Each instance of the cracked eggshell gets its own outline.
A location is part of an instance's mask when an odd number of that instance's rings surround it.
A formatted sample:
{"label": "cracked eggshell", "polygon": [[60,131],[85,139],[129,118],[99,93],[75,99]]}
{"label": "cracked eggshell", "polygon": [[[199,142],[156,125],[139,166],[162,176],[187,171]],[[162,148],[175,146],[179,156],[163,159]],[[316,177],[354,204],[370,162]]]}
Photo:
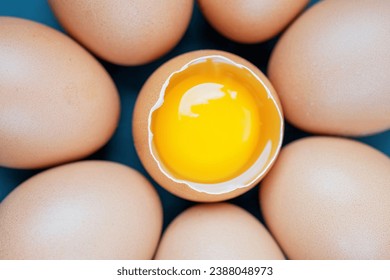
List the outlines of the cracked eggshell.
{"label": "cracked eggshell", "polygon": [[162,260],[243,260],[247,259],[258,260],[262,259],[269,260],[280,260],[284,259],[283,253],[271,235],[261,223],[253,216],[243,209],[232,204],[224,203],[219,203],[215,204],[204,204],[195,206],[186,210],[175,219],[168,227],[164,233],[158,248],[155,259]]}
{"label": "cracked eggshell", "polygon": [[308,10],[294,22],[282,36],[274,49],[270,60],[268,72],[270,79],[278,93],[285,111],[286,119],[299,128],[312,133],[322,134],[355,136],[371,134],[390,129],[390,1],[382,0],[363,0],[349,1],[327,0],[320,2]]}
{"label": "cracked eggshell", "polygon": [[116,163],[104,161],[84,161],[60,166],[40,173],[27,180],[10,193],[0,205],[0,259],[152,259],[159,240],[162,228],[162,206],[156,191],[150,183],[138,172],[126,166]]}
{"label": "cracked eggshell", "polygon": [[50,6],[61,24],[67,32],[92,52],[101,58],[110,62],[122,65],[141,65],[152,61],[160,57],[175,47],[183,36],[190,22],[194,4],[194,0],[171,0],[167,1],[161,0],[79,0],[75,1],[63,0],[49,0]]}
{"label": "cracked eggshell", "polygon": [[384,154],[365,144],[353,140],[331,137],[309,137],[295,141],[283,148],[273,168],[262,182],[260,190],[260,204],[267,226],[289,259],[390,259],[390,159]]}
{"label": "cracked eggshell", "polygon": [[[205,202],[212,202],[221,201],[236,197],[248,191],[256,185],[271,167],[280,148],[282,140],[284,126],[280,102],[275,91],[265,75],[251,63],[244,59],[236,55],[222,51],[212,50],[200,50],[183,54],[172,59],[167,62],[160,67],[151,75],[142,88],[138,96],[134,110],[133,117],[133,134],[135,147],[138,154],[143,165],[150,175],[163,187],[170,192],[182,198],[194,201]],[[271,162],[263,172],[262,176],[254,181],[249,185],[245,187],[240,187],[233,190],[219,192],[214,194],[196,190],[187,184],[178,182],[165,174],[157,163],[157,161],[151,153],[149,123],[149,117],[153,108],[159,100],[161,92],[166,82],[173,73],[180,70],[193,60],[207,56],[221,56],[247,68],[260,79],[277,106],[281,117],[281,131],[280,142],[278,146],[277,151]]]}
{"label": "cracked eggshell", "polygon": [[0,17],[0,161],[1,166],[16,168],[42,168],[82,158],[94,152],[105,144],[110,138],[116,129],[119,118],[120,107],[118,94],[115,86],[110,76],[92,55],[71,39],[58,31],[44,25],[24,19],[8,17]]}
{"label": "cracked eggshell", "polygon": [[304,8],[308,4],[309,0],[280,0],[276,1],[264,0],[247,0],[243,1],[231,0],[198,0],[201,11],[209,23],[220,33],[231,40],[242,43],[257,43],[265,41],[275,36],[283,30],[290,22],[294,20],[297,16]]}

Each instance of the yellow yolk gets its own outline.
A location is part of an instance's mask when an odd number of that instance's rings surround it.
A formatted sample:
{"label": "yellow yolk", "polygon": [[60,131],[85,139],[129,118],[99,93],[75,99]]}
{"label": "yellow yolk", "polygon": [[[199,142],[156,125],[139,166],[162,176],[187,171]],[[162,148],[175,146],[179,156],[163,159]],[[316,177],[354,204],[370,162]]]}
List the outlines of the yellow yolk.
{"label": "yellow yolk", "polygon": [[[153,112],[151,129],[153,133],[153,142],[159,158],[165,167],[177,178],[199,183],[219,183],[233,178],[244,172],[255,162],[266,139],[262,139],[262,118],[261,109],[264,105],[259,98],[260,94],[250,83],[248,79],[248,73],[239,71],[247,71],[225,63],[216,63],[209,60],[189,67],[184,71],[174,75],[171,79],[166,89],[162,106]],[[262,95],[267,96],[264,89]]]}

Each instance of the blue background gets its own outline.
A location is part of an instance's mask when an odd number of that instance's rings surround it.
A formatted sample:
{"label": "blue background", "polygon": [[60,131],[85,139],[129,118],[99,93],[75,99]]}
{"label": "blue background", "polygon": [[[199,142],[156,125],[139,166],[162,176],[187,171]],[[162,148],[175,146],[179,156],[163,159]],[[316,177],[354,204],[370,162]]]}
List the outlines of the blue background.
{"label": "blue background", "polygon": [[[101,61],[114,80],[120,93],[122,111],[119,126],[111,140],[100,150],[87,159],[103,159],[122,163],[140,171],[154,184],[162,200],[164,209],[164,227],[179,213],[195,203],[178,198],[164,190],[153,181],[143,168],[135,151],[131,132],[132,118],[132,112],[137,95],[145,81],[152,72],[163,63],[173,57],[185,52],[200,49],[218,49],[228,51],[240,55],[253,63],[266,73],[266,68],[270,54],[278,38],[273,39],[262,44],[244,45],[232,42],[222,37],[209,26],[202,16],[196,5],[188,31],[177,47],[162,58],[148,65],[136,67],[126,67],[114,65]],[[29,19],[46,24],[56,29],[63,31],[50,9],[46,1],[42,0],[0,0],[0,16],[11,16]],[[19,184],[33,175],[41,170],[19,170],[4,168],[0,168],[0,201]],[[230,201],[243,207],[262,220],[258,203],[258,186],[247,193]],[[370,145],[390,155],[390,130],[384,133],[357,139]],[[285,134],[284,145],[296,139],[309,135],[287,124]],[[310,1],[310,6],[319,1]]]}

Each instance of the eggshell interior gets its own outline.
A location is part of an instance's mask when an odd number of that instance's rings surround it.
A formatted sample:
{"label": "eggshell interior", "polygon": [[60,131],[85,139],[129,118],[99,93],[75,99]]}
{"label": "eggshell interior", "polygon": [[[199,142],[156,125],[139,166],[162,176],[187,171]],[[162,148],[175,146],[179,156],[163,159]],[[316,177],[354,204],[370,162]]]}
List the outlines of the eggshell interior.
{"label": "eggshell interior", "polygon": [[[280,104],[276,94],[272,86],[264,75],[254,66],[247,61],[235,55],[220,51],[207,50],[203,51],[196,51],[184,54],[169,61],[155,71],[149,79],[145,83],[139,95],[134,109],[133,122],[133,133],[135,146],[138,154],[144,166],[151,175],[158,183],[169,191],[183,198],[196,201],[220,201],[240,195],[256,185],[270,168],[280,148],[283,136],[283,119]],[[248,69],[258,78],[267,90],[270,98],[274,100],[280,114],[280,138],[275,151],[268,161],[266,166],[262,169],[255,167],[256,170],[250,170],[240,178],[233,179],[232,182],[224,182],[220,184],[199,184],[182,180],[178,180],[168,173],[161,165],[153,150],[152,137],[150,130],[151,115],[153,111],[159,107],[163,102],[164,89],[169,81],[170,77],[177,71],[184,71],[189,64],[194,63],[198,60],[203,60],[209,57],[226,61],[230,61]],[[258,164],[263,165],[265,159],[260,158]]]}

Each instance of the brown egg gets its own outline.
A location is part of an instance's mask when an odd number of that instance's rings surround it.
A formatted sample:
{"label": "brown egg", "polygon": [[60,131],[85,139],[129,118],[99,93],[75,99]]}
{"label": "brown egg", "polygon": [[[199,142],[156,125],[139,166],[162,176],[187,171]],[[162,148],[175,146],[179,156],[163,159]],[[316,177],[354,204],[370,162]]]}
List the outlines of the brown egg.
{"label": "brown egg", "polygon": [[265,220],[268,227],[288,258],[293,259],[390,259],[390,159],[385,155],[369,146],[356,141],[339,138],[325,137],[309,137],[294,142],[283,149],[274,167],[261,185],[260,198],[260,203]]}
{"label": "brown egg", "polygon": [[168,1],[158,0],[102,0],[98,1],[90,0],[69,1],[65,0],[49,0],[50,5],[59,21],[68,33],[96,55],[110,62],[123,65],[138,65],[150,62],[162,56],[175,47],[183,36],[189,24],[193,8],[193,0],[172,0]]}
{"label": "brown egg", "polygon": [[119,98],[114,84],[110,77],[101,65],[87,52],[72,40],[59,32],[41,24],[22,19],[6,17],[0,17],[0,148],[0,166],[19,168],[36,168],[45,167],[85,157],[103,146],[109,139],[117,126],[119,114]]}
{"label": "brown egg", "polygon": [[241,208],[232,204],[222,203],[217,204],[206,204],[194,206],[180,214],[168,227],[164,233],[156,254],[155,258],[161,260],[165,259],[174,260],[207,260],[211,259],[220,260],[259,259],[284,259],[282,252],[272,237],[261,223],[253,216]]}
{"label": "brown egg", "polygon": [[319,3],[306,12],[285,32],[275,48],[272,54],[269,66],[269,77],[280,96],[287,120],[296,126],[304,130],[315,133],[345,135],[366,135],[390,129],[390,96],[389,92],[390,84],[390,57],[389,53],[390,45],[390,1],[376,0],[363,0],[349,1],[327,0]]}
{"label": "brown egg", "polygon": [[269,39],[275,36],[283,30],[302,10],[308,4],[309,0],[281,0],[277,1],[263,0],[247,0],[243,1],[231,0],[198,0],[201,11],[209,23],[220,33],[224,36],[234,41],[242,43],[258,43]]}
{"label": "brown egg", "polygon": [[[247,191],[256,185],[270,169],[280,149],[283,137],[283,116],[277,96],[272,86],[264,75],[254,65],[240,57],[226,52],[210,50],[190,52],[176,57],[164,64],[153,73],[144,85],[139,95],[135,106],[133,118],[133,132],[135,147],[142,163],[151,176],[162,186],[172,193],[183,198],[195,201],[220,201],[235,197]],[[224,108],[225,104],[230,106],[237,96],[237,101],[244,86],[251,86],[248,95],[248,106],[253,108],[244,108],[242,111],[244,116],[252,114],[249,110],[258,110],[259,116],[248,121],[248,126],[244,128],[242,138],[249,138],[253,130],[260,129],[258,144],[252,151],[249,147],[246,151],[251,158],[246,167],[239,170],[229,178],[212,181],[201,181],[201,176],[213,176],[235,165],[241,158],[241,152],[234,153],[236,148],[240,151],[242,145],[230,146],[230,140],[242,132],[233,129],[242,124],[246,126],[247,119],[236,118],[236,111],[243,109],[234,106]],[[205,104],[221,104],[200,117],[205,122],[196,124],[189,123],[177,128],[172,124],[181,119],[189,119],[195,116],[192,121],[196,122],[196,116],[206,111]],[[225,92],[214,92],[214,88],[197,88],[201,86],[210,84],[215,85],[214,80],[220,81]],[[171,109],[173,119],[156,118],[165,105],[166,111]],[[166,139],[165,146],[171,146],[171,150],[164,150],[157,145],[157,134]],[[223,94],[227,92],[232,96],[223,100],[213,97],[206,101],[207,94]],[[176,99],[183,92],[180,108],[172,107],[168,100]],[[186,178],[175,171],[181,168],[187,168],[187,171],[194,173],[192,178]],[[164,153],[167,154],[166,161],[178,157],[174,171],[163,158]],[[202,142],[210,152],[201,157],[203,150],[199,150],[198,142]],[[178,116],[183,112],[194,110],[189,118],[187,114],[175,117],[176,111]],[[234,84],[241,89],[236,92],[228,87]],[[193,83],[189,89],[181,90],[181,85],[186,85]],[[216,153],[219,161],[212,162],[215,147]],[[209,126],[210,131],[204,132],[204,126]],[[211,148],[207,146],[212,142],[216,145]],[[252,144],[243,142],[243,146]]]}
{"label": "brown egg", "polygon": [[156,192],[152,186],[141,174],[123,165],[111,162],[97,161],[86,161],[64,165],[45,171],[31,178],[19,186],[7,196],[0,206],[0,259],[151,259],[157,246],[162,228],[162,209],[160,201]]}

